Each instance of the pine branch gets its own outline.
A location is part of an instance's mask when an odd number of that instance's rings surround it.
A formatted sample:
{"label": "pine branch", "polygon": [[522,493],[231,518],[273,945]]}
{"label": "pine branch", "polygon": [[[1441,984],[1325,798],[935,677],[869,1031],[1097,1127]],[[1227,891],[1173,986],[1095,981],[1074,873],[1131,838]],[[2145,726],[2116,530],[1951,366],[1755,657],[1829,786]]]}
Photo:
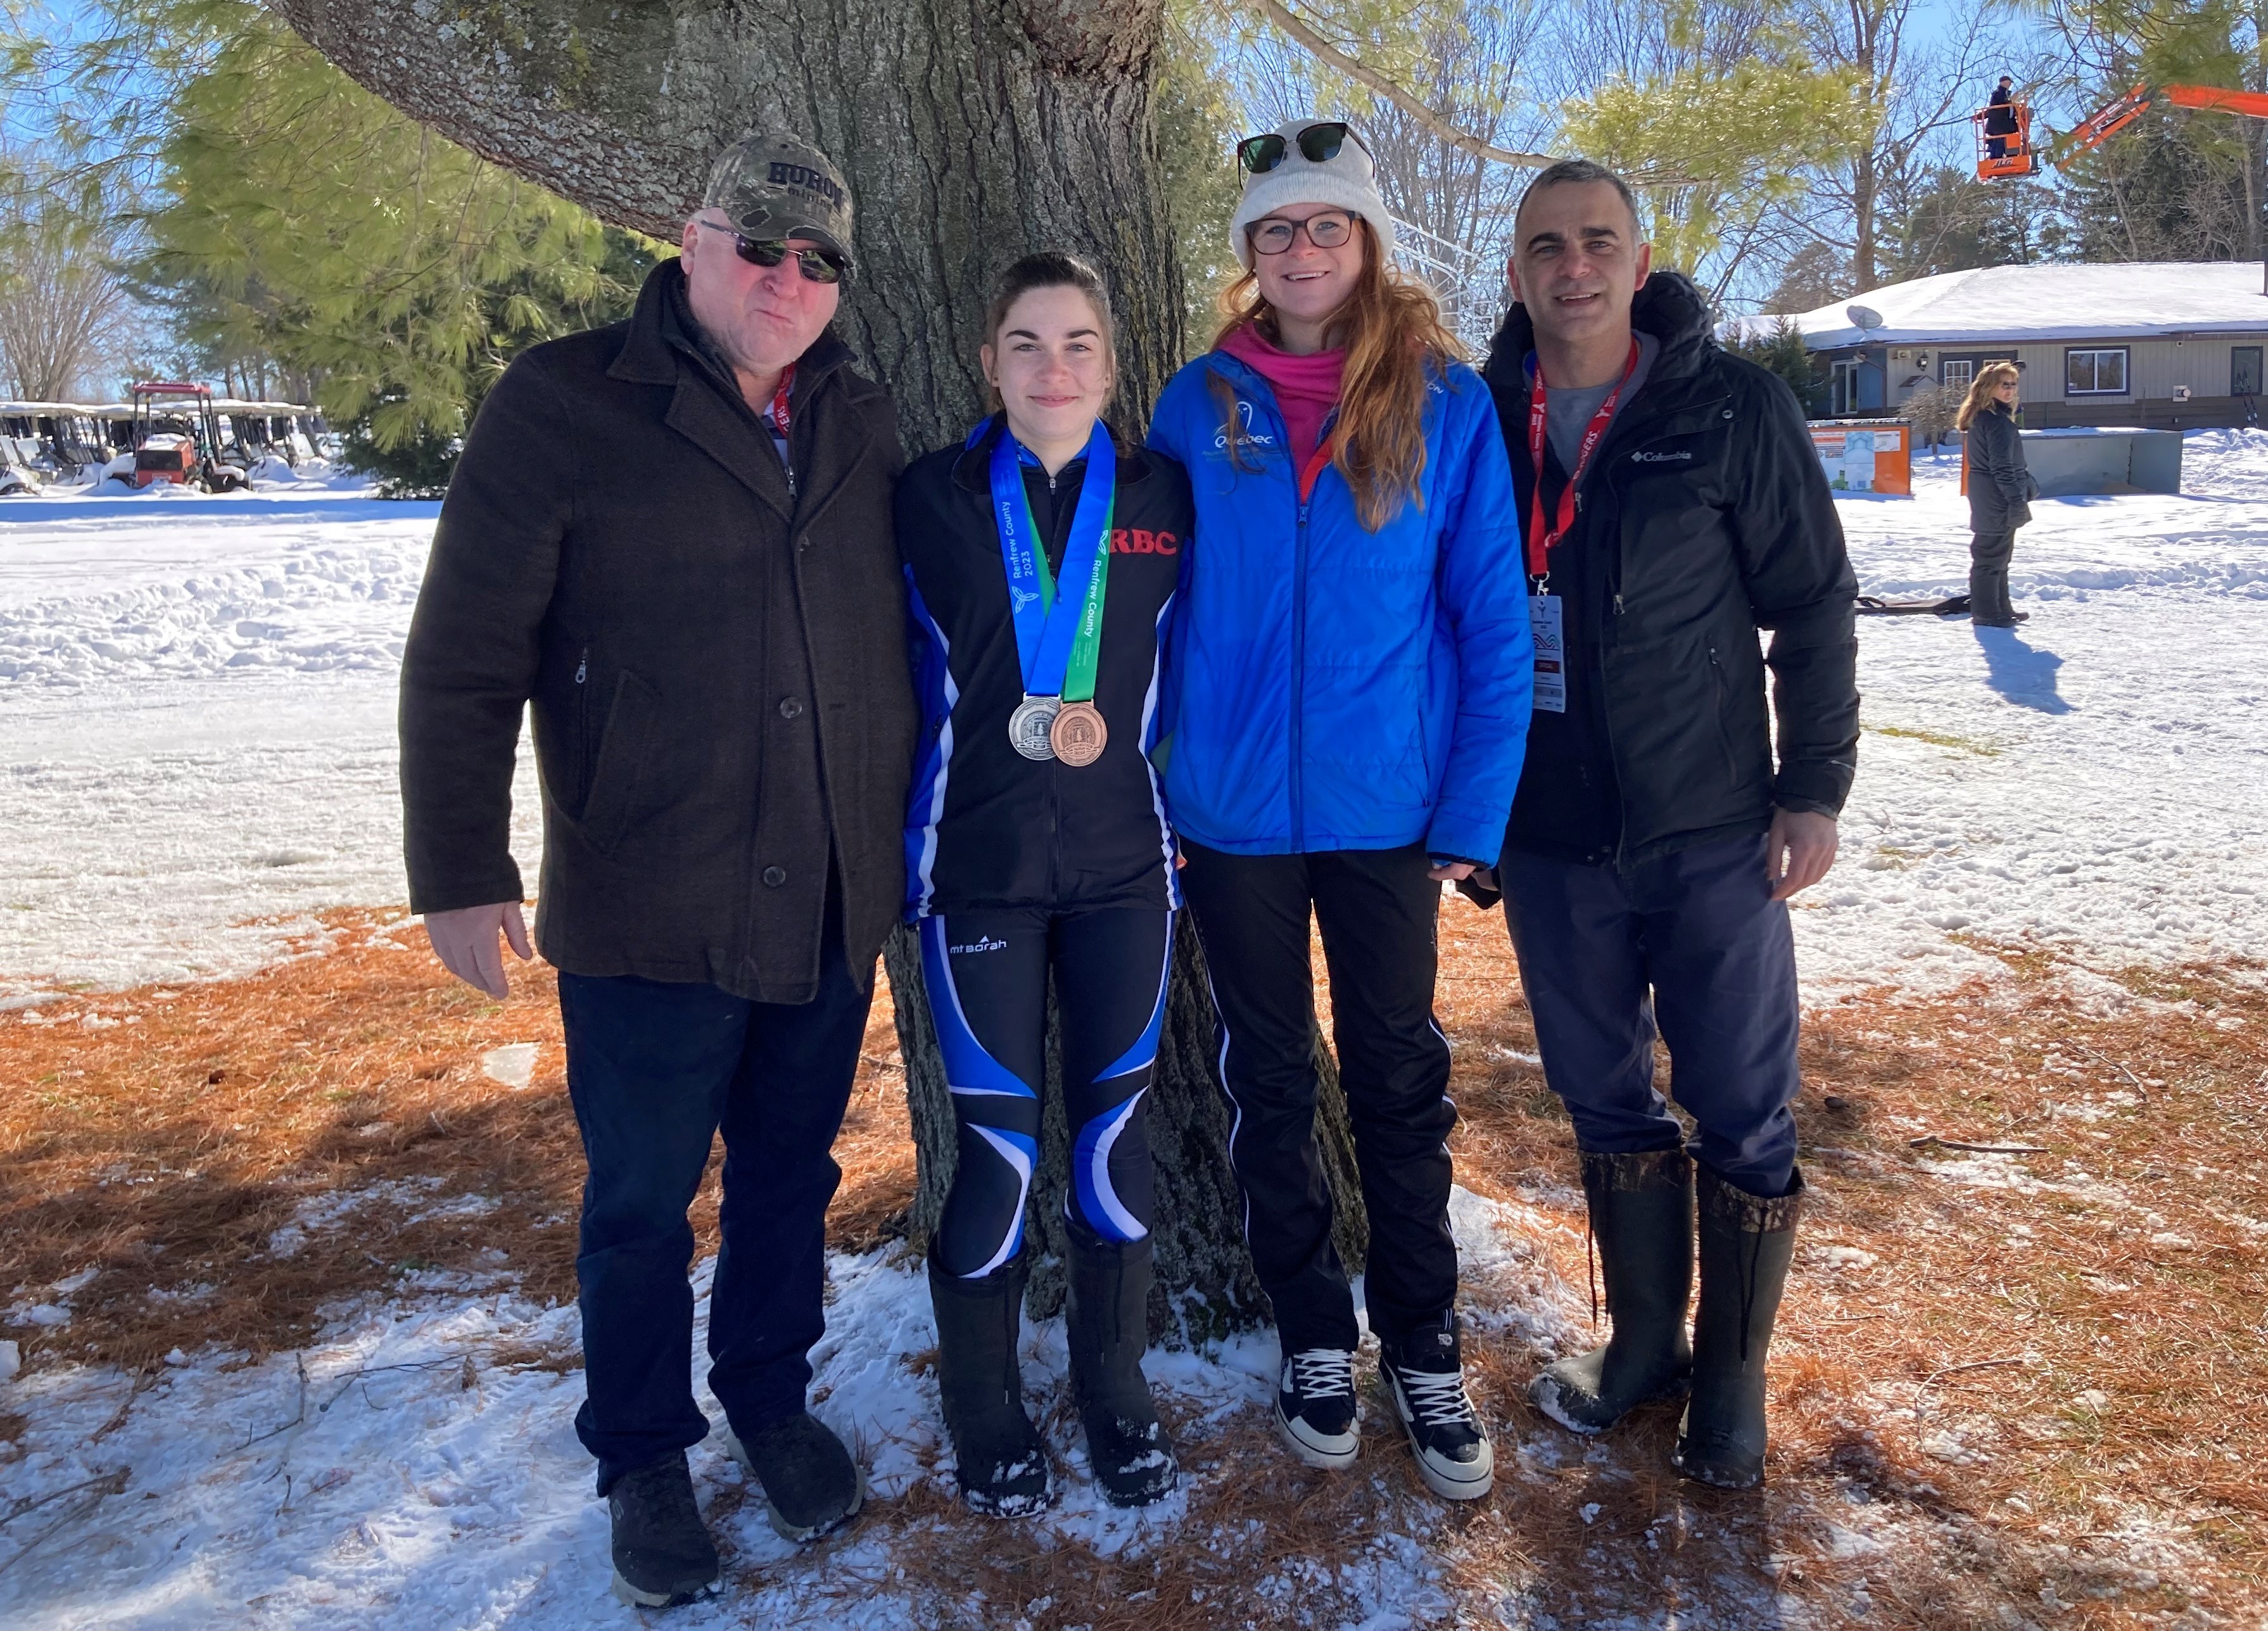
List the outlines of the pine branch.
{"label": "pine branch", "polygon": [[1391,79],[1333,44],[1278,0],[1260,0],[1260,11],[1293,41],[1347,77],[1387,99],[1430,132],[1455,148],[1483,159],[1509,166],[1542,170],[1558,161],[1554,155],[1518,151],[1499,147],[1472,134]]}

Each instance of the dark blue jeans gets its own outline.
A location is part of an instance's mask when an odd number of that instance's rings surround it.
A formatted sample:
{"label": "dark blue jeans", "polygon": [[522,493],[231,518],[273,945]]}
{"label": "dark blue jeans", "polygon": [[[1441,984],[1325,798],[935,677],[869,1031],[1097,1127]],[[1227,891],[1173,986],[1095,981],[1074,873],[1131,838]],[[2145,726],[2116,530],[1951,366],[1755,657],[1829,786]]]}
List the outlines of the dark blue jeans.
{"label": "dark blue jeans", "polygon": [[695,1243],[687,1215],[717,1133],[725,1139],[721,1236],[709,1320],[710,1383],[740,1437],[804,1410],[811,1347],[823,1333],[824,1215],[841,1177],[829,1152],[848,1103],[873,993],[851,980],[838,941],[830,934],[817,998],[804,1005],[755,1004],[710,985],[560,974],[569,1087],[588,1161],[577,1263],[587,1396],[576,1421],[578,1437],[598,1461],[600,1495],[624,1474],[701,1441],[711,1428],[691,1388],[693,1298],[687,1274]]}
{"label": "dark blue jeans", "polygon": [[1697,1124],[1690,1153],[1736,1188],[1766,1199],[1786,1194],[1793,1176],[1797,1141],[1791,1106],[1797,1091],[1798,990],[1787,905],[1771,899],[1763,836],[1697,845],[1627,868],[1558,861],[1507,850],[1499,868],[1508,922],[1549,1086],[1565,1102],[1581,1149],[1609,1155],[1676,1148],[1684,1134],[1654,1082],[1656,1025],[1671,1054],[1671,1095]]}

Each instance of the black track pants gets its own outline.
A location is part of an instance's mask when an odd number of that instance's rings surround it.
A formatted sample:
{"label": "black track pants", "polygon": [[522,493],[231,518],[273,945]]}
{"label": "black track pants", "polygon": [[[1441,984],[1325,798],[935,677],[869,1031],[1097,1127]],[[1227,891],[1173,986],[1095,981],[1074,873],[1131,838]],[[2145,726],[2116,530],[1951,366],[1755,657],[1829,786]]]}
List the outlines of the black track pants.
{"label": "black track pants", "polygon": [[1053,969],[1060,1011],[1065,1108],[1073,1150],[1065,1208],[1107,1242],[1145,1238],[1153,1220],[1153,1180],[1141,1111],[1161,1031],[1174,914],[1160,909],[1127,908],[1057,914],[1042,910],[976,911],[931,916],[919,922],[924,975],[959,1127],[957,1170],[933,1250],[947,1273],[973,1279],[1012,1260],[1021,1244],[1026,1201],[1039,1157],[1049,977]]}
{"label": "black track pants", "polygon": [[1456,1115],[1446,1095],[1451,1053],[1432,1015],[1440,885],[1430,878],[1424,848],[1241,857],[1184,842],[1183,885],[1199,930],[1222,1031],[1221,1072],[1234,1111],[1230,1155],[1246,1201],[1246,1230],[1258,1276],[1271,1300],[1285,1352],[1358,1345],[1351,1288],[1331,1240],[1332,1208],[1314,1133],[1314,1006],[1309,931],[1311,908],[1324,944],[1341,1079],[1348,1102],[1371,1234],[1365,1295],[1373,1330],[1396,1339],[1448,1312],[1456,1291],[1457,1258],[1447,1216],[1453,1168],[1445,1142]]}

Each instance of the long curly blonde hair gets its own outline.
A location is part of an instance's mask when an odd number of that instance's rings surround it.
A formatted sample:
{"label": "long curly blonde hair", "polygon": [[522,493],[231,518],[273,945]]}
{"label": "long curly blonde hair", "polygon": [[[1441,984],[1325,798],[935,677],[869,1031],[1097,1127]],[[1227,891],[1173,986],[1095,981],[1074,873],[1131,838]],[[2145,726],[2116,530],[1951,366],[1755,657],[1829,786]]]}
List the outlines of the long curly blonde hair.
{"label": "long curly blonde hair", "polygon": [[[1332,461],[1356,496],[1359,520],[1366,531],[1379,531],[1406,501],[1420,503],[1427,452],[1423,424],[1429,371],[1442,372],[1448,361],[1465,359],[1464,347],[1444,324],[1437,299],[1430,286],[1390,265],[1368,220],[1357,217],[1355,225],[1365,247],[1364,263],[1354,290],[1330,325],[1330,342],[1346,351],[1336,424],[1333,433]],[[1248,270],[1221,294],[1225,321],[1213,340],[1214,348],[1247,323],[1274,337],[1275,314],[1259,289],[1256,272]],[[1233,427],[1234,398],[1226,381],[1216,375],[1212,382],[1233,457],[1241,444]]]}
{"label": "long curly blonde hair", "polygon": [[2014,362],[1999,360],[1988,363],[1979,369],[1970,382],[1966,396],[1956,414],[1955,429],[1965,432],[1977,414],[1994,405],[1994,393],[2002,382],[2021,379],[2020,371]]}

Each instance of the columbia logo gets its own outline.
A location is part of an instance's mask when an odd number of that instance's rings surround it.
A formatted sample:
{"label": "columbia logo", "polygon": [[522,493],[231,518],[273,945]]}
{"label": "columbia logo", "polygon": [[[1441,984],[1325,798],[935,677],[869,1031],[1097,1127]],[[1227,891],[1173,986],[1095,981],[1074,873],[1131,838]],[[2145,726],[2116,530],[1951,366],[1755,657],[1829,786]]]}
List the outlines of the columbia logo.
{"label": "columbia logo", "polygon": [[990,952],[1006,948],[1007,941],[980,935],[979,939],[973,942],[950,946],[946,948],[951,955],[971,955]]}
{"label": "columbia logo", "polygon": [[1694,454],[1690,451],[1667,452],[1641,451],[1631,454],[1631,461],[1636,462],[1665,462],[1690,461]]}

